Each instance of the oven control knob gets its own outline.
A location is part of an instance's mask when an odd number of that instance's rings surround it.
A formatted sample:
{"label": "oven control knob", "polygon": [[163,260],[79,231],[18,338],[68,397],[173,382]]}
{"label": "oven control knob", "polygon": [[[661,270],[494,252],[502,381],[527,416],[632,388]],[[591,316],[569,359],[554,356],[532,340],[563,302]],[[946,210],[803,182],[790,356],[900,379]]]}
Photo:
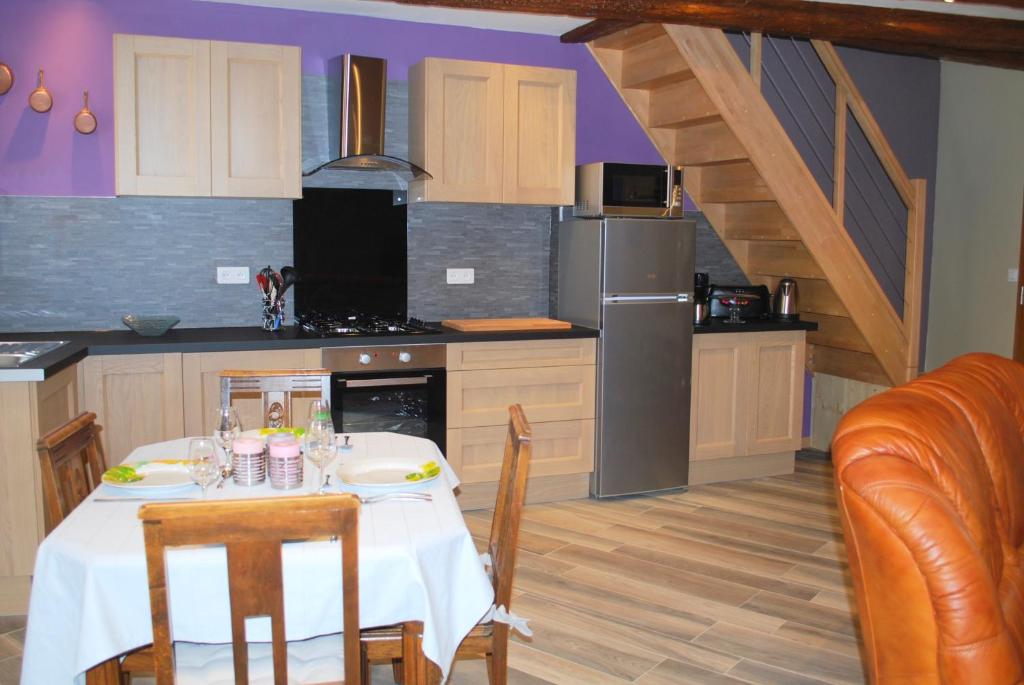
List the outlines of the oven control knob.
{"label": "oven control knob", "polygon": [[360,353],[358,357],[358,362],[363,365],[367,365],[371,363],[371,356],[367,353]]}
{"label": "oven control knob", "polygon": [[411,361],[412,357],[410,353],[403,351],[398,353],[398,360],[402,363],[407,363]]}

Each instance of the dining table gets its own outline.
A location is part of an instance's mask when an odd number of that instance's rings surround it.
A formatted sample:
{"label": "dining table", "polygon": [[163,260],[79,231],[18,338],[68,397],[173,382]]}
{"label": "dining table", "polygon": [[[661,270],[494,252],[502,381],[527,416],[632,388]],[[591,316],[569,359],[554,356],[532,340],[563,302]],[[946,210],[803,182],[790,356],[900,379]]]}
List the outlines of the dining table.
{"label": "dining table", "polygon": [[[387,500],[361,506],[359,522],[359,576],[360,626],[365,628],[421,621],[421,652],[446,679],[461,639],[493,608],[493,589],[453,493],[460,481],[435,444],[424,438],[385,432],[347,434],[348,442],[325,472],[333,475],[327,492],[352,492],[363,497],[390,491],[429,492],[431,500]],[[170,497],[201,501],[304,495],[318,497],[318,469],[306,461],[301,489],[275,490],[268,482],[247,487],[225,479],[222,487],[210,486],[204,498],[195,484],[138,497],[140,490],[102,484],[42,541],[36,556],[21,674],[21,685],[80,684],[112,659],[153,642],[142,523],[137,516],[140,505]],[[228,579],[223,546],[170,549],[166,557],[172,637],[178,642],[231,643]],[[282,546],[286,639],[297,640],[342,632],[342,584],[337,540],[288,543]],[[340,469],[412,456],[419,462],[437,461],[441,473],[429,480],[388,487],[346,484],[338,475]],[[139,446],[124,460],[126,464],[187,457],[189,438]],[[269,618],[247,618],[246,635],[252,643],[270,640]]]}

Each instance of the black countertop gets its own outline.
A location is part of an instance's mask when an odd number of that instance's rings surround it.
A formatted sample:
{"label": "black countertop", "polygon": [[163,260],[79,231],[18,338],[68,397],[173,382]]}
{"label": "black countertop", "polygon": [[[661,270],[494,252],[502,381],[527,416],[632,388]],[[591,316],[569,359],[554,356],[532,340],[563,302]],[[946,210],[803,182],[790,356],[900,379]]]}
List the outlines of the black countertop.
{"label": "black countertop", "polygon": [[[268,332],[256,327],[175,328],[160,337],[143,337],[129,330],[36,332],[30,333],[0,333],[0,341],[64,340],[70,343],[17,368],[0,370],[0,381],[41,381],[89,355],[215,352],[390,345],[435,344],[520,340],[597,338],[598,330],[579,326],[564,330],[543,331],[464,332],[446,328],[435,334],[339,337],[324,338],[310,335],[295,326],[288,326],[278,332]],[[715,319],[708,325],[695,327],[695,334],[797,330],[817,330],[815,322],[787,322],[760,320],[734,326]]]}

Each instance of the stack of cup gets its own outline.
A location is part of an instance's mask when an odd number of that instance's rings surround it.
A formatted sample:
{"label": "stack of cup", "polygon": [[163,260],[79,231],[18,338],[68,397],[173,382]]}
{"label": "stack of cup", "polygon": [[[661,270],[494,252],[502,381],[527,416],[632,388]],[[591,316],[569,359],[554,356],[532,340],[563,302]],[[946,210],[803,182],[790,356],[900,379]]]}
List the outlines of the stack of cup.
{"label": "stack of cup", "polygon": [[263,440],[258,438],[238,438],[233,441],[232,450],[232,472],[234,482],[239,485],[250,486],[262,483],[266,480],[266,459]]}
{"label": "stack of cup", "polygon": [[290,436],[286,439],[277,439],[269,441],[269,469],[271,485],[273,489],[294,489],[303,485],[303,459],[298,441]]}

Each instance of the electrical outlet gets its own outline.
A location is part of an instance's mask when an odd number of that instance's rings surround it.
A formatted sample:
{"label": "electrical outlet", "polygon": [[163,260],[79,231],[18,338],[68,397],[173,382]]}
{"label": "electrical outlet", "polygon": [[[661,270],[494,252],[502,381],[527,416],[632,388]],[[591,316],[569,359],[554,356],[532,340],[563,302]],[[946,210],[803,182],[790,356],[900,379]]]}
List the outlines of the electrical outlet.
{"label": "electrical outlet", "polygon": [[475,280],[475,270],[472,268],[447,268],[447,284],[473,284]]}
{"label": "electrical outlet", "polygon": [[1008,268],[1008,282],[1013,283],[1017,283],[1019,280],[1019,268]]}
{"label": "electrical outlet", "polygon": [[250,272],[249,267],[235,267],[217,266],[217,284],[249,284]]}

